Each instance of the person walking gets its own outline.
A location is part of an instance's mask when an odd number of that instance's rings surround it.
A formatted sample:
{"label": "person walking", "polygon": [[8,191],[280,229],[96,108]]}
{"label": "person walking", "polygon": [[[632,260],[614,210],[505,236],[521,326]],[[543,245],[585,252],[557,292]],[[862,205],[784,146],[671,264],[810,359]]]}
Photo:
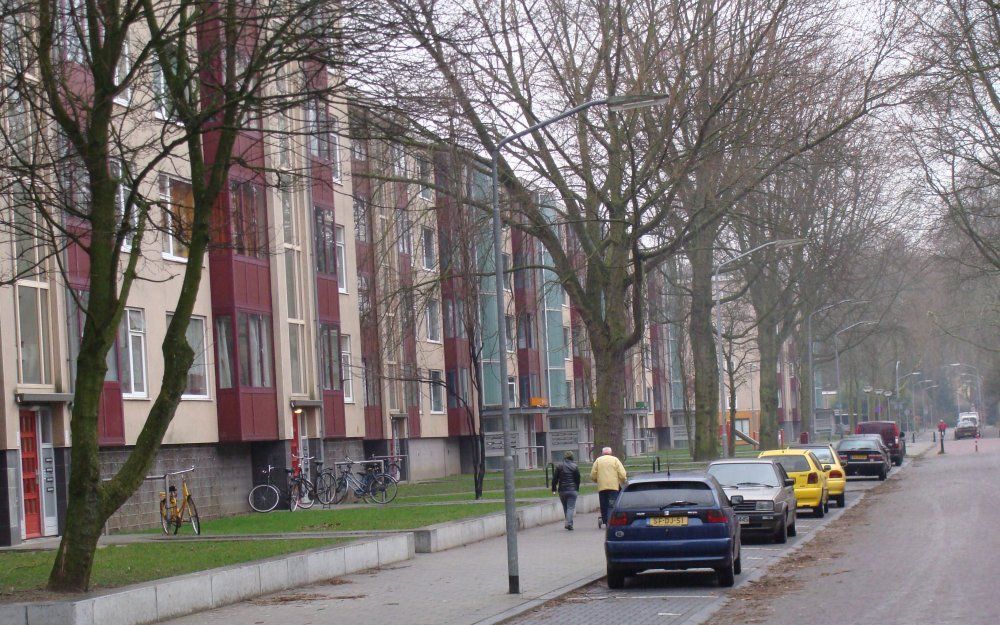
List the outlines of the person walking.
{"label": "person walking", "polygon": [[591,474],[591,480],[597,483],[602,521],[606,525],[608,521],[611,505],[618,494],[622,484],[627,480],[627,474],[624,466],[618,458],[613,455],[611,447],[603,447],[601,456],[593,464]]}
{"label": "person walking", "polygon": [[574,460],[574,454],[570,451],[566,451],[563,462],[555,468],[552,480],[552,492],[559,495],[563,507],[565,519],[565,530],[572,530],[576,504],[581,480],[579,469]]}

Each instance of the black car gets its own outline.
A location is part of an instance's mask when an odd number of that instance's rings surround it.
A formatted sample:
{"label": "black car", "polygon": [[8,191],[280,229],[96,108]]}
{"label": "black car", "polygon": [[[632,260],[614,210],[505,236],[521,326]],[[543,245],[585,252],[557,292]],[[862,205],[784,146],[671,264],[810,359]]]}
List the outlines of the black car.
{"label": "black car", "polygon": [[741,572],[740,528],[730,502],[719,482],[713,476],[702,475],[686,475],[639,477],[628,482],[617,499],[608,523],[605,544],[608,586],[613,589],[622,588],[627,576],[654,569],[682,570],[696,568],[710,568],[716,570],[720,586],[733,587],[735,575]]}
{"label": "black car", "polygon": [[716,478],[722,485],[733,506],[742,533],[763,535],[778,543],[787,543],[787,537],[796,535],[796,516],[797,502],[794,490],[795,479],[789,478],[781,464],[766,459],[738,459],[722,460],[711,463],[707,469],[708,474]]}
{"label": "black car", "polygon": [[879,441],[866,438],[847,438],[838,442],[836,448],[842,464],[848,476],[856,475],[861,476],[876,476],[881,480],[885,480],[890,469],[891,463],[890,457],[885,448]]}

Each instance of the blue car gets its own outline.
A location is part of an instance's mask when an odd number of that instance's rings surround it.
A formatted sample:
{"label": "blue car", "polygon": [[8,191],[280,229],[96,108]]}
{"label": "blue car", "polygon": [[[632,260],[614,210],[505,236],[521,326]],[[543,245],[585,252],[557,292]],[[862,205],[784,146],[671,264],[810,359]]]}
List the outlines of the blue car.
{"label": "blue car", "polygon": [[735,575],[741,572],[741,553],[740,528],[730,500],[717,480],[709,475],[679,476],[672,477],[652,476],[633,479],[624,487],[615,504],[608,525],[605,543],[608,587],[614,589],[623,588],[626,577],[647,570],[709,568],[716,570],[720,586],[729,587],[735,583]]}

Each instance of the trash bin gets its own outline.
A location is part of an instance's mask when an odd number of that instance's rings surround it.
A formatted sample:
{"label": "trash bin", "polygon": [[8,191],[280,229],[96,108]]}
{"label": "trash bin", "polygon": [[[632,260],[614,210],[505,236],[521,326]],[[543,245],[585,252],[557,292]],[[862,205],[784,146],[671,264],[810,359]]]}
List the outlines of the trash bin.
{"label": "trash bin", "polygon": [[803,444],[807,444],[810,442],[809,439],[809,433],[808,431],[804,431],[800,433],[799,438],[799,443]]}

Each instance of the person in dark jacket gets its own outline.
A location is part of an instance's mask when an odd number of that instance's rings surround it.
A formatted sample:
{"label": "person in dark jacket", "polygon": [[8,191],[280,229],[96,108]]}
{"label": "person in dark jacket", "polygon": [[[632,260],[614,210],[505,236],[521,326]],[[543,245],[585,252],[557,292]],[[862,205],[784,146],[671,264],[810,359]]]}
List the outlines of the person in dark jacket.
{"label": "person in dark jacket", "polygon": [[564,455],[564,460],[555,470],[552,481],[552,492],[559,495],[564,510],[565,520],[565,528],[573,531],[573,521],[581,478],[578,466],[574,463],[574,453],[567,451]]}

